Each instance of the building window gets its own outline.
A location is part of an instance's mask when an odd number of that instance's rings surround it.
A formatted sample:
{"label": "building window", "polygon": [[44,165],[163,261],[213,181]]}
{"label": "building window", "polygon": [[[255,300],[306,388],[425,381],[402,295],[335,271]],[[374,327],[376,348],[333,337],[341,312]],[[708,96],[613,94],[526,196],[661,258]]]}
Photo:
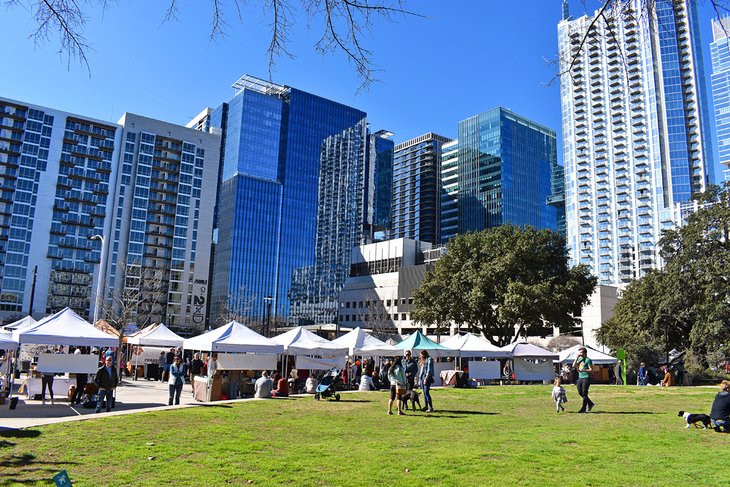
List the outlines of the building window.
{"label": "building window", "polygon": [[401,319],[403,320],[407,320],[407,316],[406,313],[402,313],[401,315]]}
{"label": "building window", "polygon": [[396,322],[398,320],[398,316],[399,316],[396,312],[393,316],[393,318]]}
{"label": "building window", "polygon": [[389,308],[392,304],[392,300],[388,299],[387,301],[387,305]]}

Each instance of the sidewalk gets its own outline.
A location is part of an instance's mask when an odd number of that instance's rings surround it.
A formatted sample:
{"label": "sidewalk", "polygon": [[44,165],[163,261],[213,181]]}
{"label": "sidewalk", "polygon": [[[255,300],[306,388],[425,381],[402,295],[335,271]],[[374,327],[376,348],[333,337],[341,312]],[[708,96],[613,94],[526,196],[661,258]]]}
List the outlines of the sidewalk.
{"label": "sidewalk", "polygon": [[[124,378],[116,392],[115,408],[108,414],[103,410],[97,415],[94,409],[87,409],[79,405],[71,405],[64,394],[57,394],[55,404],[51,405],[48,396],[44,406],[41,401],[28,400],[23,394],[16,395],[19,399],[16,409],[10,410],[7,402],[0,407],[0,429],[17,429],[56,423],[121,415],[150,411],[207,405],[212,403],[204,403],[195,401],[192,396],[192,390],[190,384],[184,385],[179,406],[168,406],[168,384],[157,381],[149,381],[142,379],[135,381],[130,378]],[[228,401],[219,401],[214,404],[244,401],[251,399],[239,399]]]}

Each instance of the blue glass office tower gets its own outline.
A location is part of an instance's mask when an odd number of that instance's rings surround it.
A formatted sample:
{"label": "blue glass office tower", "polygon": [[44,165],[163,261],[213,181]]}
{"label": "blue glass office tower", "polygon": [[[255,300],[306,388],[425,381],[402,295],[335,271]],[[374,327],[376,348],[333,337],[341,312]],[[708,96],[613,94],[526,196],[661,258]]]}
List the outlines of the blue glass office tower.
{"label": "blue glass office tower", "polygon": [[725,167],[723,180],[730,180],[730,40],[727,35],[730,30],[730,17],[725,17],[721,19],[714,19],[712,23],[713,41],[710,45],[712,64],[712,71],[711,75],[718,151],[719,160]]}
{"label": "blue glass office tower", "polygon": [[[339,267],[349,267],[350,247],[343,258],[327,257],[327,252],[337,252],[360,243],[366,213],[362,206],[364,199],[365,162],[367,153],[367,121],[365,112],[289,87],[277,85],[245,75],[234,84],[235,97],[211,112],[210,123],[214,130],[220,129],[223,137],[220,186],[217,214],[217,238],[211,287],[212,321],[219,317],[223,302],[238,315],[258,320],[267,315],[267,298],[272,297],[271,317],[285,317],[290,315],[290,301],[306,291],[309,301],[319,301],[310,294],[327,295],[336,283],[326,282],[321,276],[339,275]],[[294,287],[291,280],[296,271],[298,284]],[[318,260],[320,272],[314,267]],[[337,248],[326,249],[335,243]]]}
{"label": "blue glass office tower", "polygon": [[454,187],[449,189],[447,198],[442,199],[442,204],[456,201],[456,227],[457,233],[480,230],[508,223],[558,230],[558,218],[556,206],[547,204],[548,197],[552,195],[551,182],[552,166],[556,164],[556,136],[554,131],[503,108],[499,107],[462,121],[458,125],[457,161],[449,159],[448,167],[451,172],[456,164],[456,184],[453,185],[453,176],[444,181]]}

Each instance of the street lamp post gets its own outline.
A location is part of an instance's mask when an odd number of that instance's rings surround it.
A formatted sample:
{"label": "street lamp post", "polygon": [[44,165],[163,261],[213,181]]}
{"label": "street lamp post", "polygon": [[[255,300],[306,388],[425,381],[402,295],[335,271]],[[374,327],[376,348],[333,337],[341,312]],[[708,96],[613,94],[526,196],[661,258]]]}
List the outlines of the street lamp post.
{"label": "street lamp post", "polygon": [[267,311],[264,332],[264,336],[269,337],[270,328],[271,312],[271,308],[273,300],[272,296],[266,296],[263,298],[267,307]]}
{"label": "street lamp post", "polygon": [[101,303],[102,301],[101,297],[102,291],[102,280],[106,254],[105,239],[103,235],[94,235],[88,238],[91,240],[99,240],[101,243],[101,254],[100,259],[98,280],[97,285],[95,305],[94,314],[94,325],[96,325],[98,321]]}

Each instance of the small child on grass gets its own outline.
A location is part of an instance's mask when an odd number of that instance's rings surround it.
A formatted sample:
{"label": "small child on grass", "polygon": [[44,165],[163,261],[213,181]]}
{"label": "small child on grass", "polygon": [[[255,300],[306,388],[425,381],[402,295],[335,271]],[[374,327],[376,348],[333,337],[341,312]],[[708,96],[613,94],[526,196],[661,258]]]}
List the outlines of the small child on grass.
{"label": "small child on grass", "polygon": [[564,411],[563,403],[567,402],[566,392],[561,383],[561,378],[557,377],[554,382],[554,386],[552,390],[552,397],[555,402],[556,406],[556,412]]}

